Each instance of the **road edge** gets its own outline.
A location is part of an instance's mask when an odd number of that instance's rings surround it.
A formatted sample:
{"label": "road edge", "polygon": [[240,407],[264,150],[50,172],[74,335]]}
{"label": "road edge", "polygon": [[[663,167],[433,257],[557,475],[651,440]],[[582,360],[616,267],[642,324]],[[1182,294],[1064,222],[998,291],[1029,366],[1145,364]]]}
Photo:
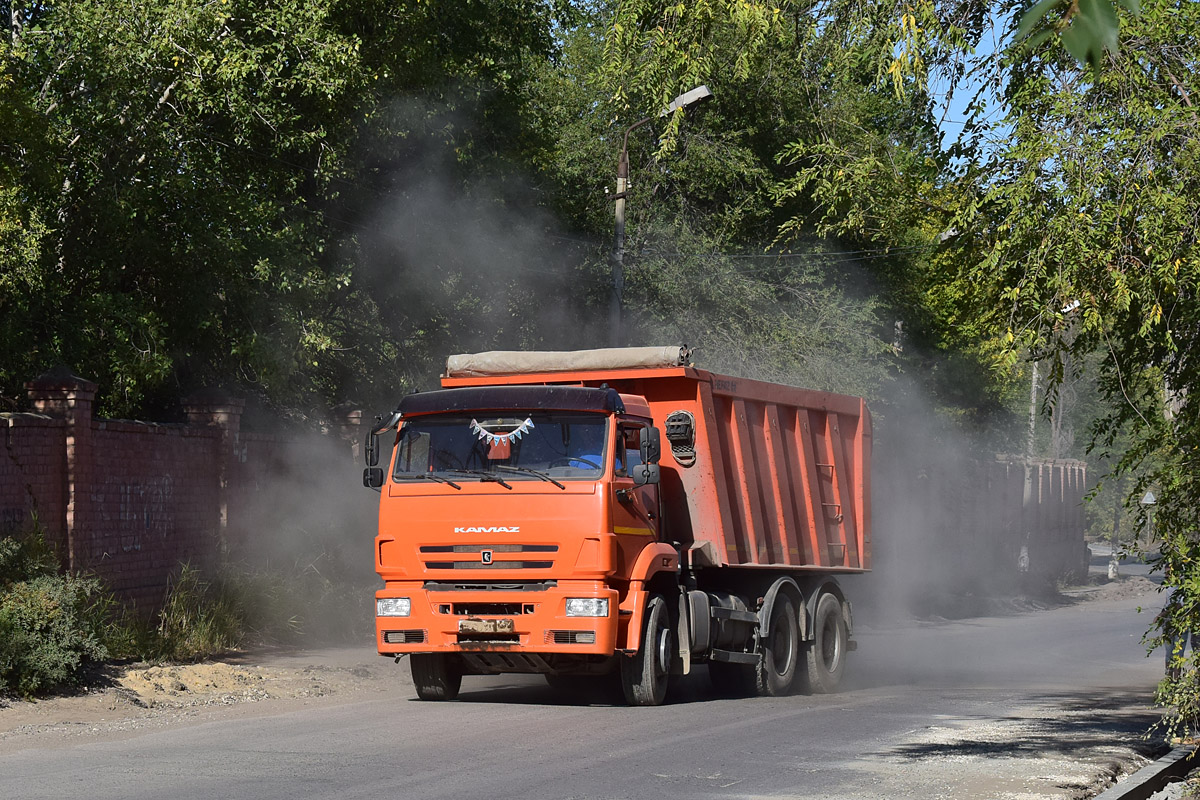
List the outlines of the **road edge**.
{"label": "road edge", "polygon": [[1192,770],[1200,766],[1200,759],[1196,759],[1197,745],[1189,745],[1175,748],[1164,756],[1153,762],[1094,798],[1094,800],[1145,800],[1161,790],[1173,780],[1181,780]]}

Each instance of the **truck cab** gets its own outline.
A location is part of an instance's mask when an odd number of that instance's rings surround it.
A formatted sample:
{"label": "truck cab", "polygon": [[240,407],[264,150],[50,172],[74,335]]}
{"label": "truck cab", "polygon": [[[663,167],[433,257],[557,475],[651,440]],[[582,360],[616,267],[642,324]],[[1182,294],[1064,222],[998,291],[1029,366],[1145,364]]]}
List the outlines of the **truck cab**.
{"label": "truck cab", "polygon": [[679,551],[663,540],[658,485],[658,438],[645,399],[602,388],[550,386],[494,386],[444,390],[407,396],[398,407],[397,429],[387,468],[368,469],[368,481],[381,489],[380,521],[375,550],[376,569],[386,585],[377,594],[376,636],[380,654],[417,654],[412,661],[418,693],[436,698],[454,693],[461,675],[519,671],[566,674],[612,671],[615,655],[638,647],[637,629],[630,626],[646,600],[646,586],[658,573],[679,571]]}

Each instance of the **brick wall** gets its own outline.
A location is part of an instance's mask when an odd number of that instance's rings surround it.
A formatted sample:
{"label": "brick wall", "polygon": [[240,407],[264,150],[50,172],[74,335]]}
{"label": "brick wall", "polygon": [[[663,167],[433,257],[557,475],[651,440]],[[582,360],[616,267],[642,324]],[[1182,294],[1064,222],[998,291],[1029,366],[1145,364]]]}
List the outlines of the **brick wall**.
{"label": "brick wall", "polygon": [[[0,536],[31,526],[34,517],[58,552],[64,569],[91,572],[104,579],[119,597],[147,610],[161,604],[167,584],[183,562],[210,569],[249,537],[256,497],[269,478],[296,468],[286,463],[293,450],[289,439],[240,431],[241,401],[219,392],[201,392],[184,401],[189,424],[163,424],[92,418],[91,408],[97,386],[60,368],[29,383],[28,392],[37,413],[0,414],[0,433],[4,438],[0,461]],[[357,437],[357,425],[335,426],[332,460],[345,459],[345,472],[353,472],[351,445],[336,440],[339,433]]]}
{"label": "brick wall", "polygon": [[219,432],[206,429],[101,420],[93,425],[92,450],[93,476],[87,489],[90,509],[84,529],[76,532],[74,568],[97,572],[119,593],[142,604],[156,602],[162,595],[163,579],[184,562],[205,570],[217,565],[221,541],[217,468],[221,457]]}
{"label": "brick wall", "polygon": [[0,454],[0,535],[7,535],[27,527],[35,516],[47,528],[47,536],[59,552],[65,554],[65,530],[61,524],[66,512],[64,421],[40,414],[6,414],[0,414],[0,433],[3,437],[3,450]]}

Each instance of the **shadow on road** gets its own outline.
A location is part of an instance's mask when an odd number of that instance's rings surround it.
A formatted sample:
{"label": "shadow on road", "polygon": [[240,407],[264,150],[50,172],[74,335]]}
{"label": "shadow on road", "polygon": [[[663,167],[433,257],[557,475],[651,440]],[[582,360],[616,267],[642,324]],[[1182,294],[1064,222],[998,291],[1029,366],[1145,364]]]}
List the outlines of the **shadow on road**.
{"label": "shadow on road", "polygon": [[[457,702],[464,703],[559,706],[566,707],[609,706],[627,707],[616,675],[574,680],[561,687],[551,687],[542,676],[534,675],[505,675],[501,676],[466,676]],[[687,676],[672,676],[665,704],[673,704],[727,701],[731,698],[714,690],[707,675],[707,667],[700,666]]]}
{"label": "shadow on road", "polygon": [[955,738],[951,732],[955,725],[953,721],[946,723],[939,740],[906,744],[877,754],[914,760],[968,756],[1004,759],[1017,759],[1032,756],[1058,756],[1070,759],[1093,757],[1118,744],[1131,749],[1148,758],[1157,758],[1170,748],[1165,742],[1147,734],[1159,719],[1159,714],[1147,705],[1148,700],[1143,693],[1120,689],[1111,690],[1033,695],[1022,699],[1022,704],[1044,708],[1045,717],[1035,718],[1014,714],[1000,716],[987,724],[965,727],[963,737]]}

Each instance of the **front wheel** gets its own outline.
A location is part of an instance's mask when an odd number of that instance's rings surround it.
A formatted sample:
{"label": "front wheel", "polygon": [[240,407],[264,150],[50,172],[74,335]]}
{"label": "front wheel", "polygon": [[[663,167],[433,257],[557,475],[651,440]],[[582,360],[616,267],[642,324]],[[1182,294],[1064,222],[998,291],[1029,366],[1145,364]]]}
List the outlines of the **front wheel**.
{"label": "front wheel", "polygon": [[670,667],[674,646],[674,635],[665,600],[661,596],[653,595],[648,603],[645,614],[640,648],[633,657],[622,658],[620,662],[621,683],[626,700],[630,705],[643,706],[654,706],[662,704],[666,695]]}
{"label": "front wheel", "polygon": [[819,599],[813,620],[814,638],[808,649],[807,661],[809,684],[814,693],[831,693],[837,690],[844,674],[848,647],[848,630],[838,598],[830,593],[823,593]]}
{"label": "front wheel", "polygon": [[443,653],[415,654],[410,656],[411,673],[418,697],[422,700],[430,701],[453,700],[457,697],[461,686],[462,670],[455,656]]}

